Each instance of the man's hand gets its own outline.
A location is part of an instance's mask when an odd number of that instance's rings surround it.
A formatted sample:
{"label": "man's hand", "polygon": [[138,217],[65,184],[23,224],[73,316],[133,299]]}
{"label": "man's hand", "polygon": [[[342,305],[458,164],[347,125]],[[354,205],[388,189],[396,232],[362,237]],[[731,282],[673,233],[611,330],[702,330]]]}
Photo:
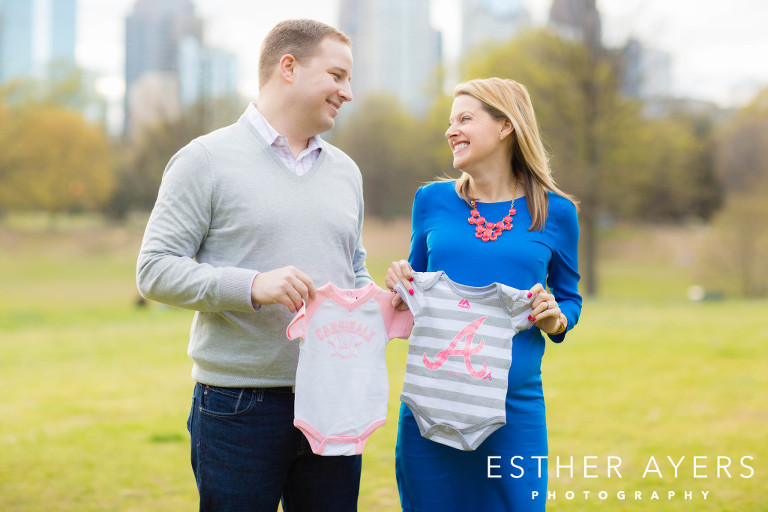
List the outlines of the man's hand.
{"label": "man's hand", "polygon": [[270,271],[259,273],[254,280],[251,289],[251,297],[254,304],[266,305],[271,304],[284,304],[293,314],[301,308],[302,302],[315,297],[315,286],[310,277],[295,267],[287,266]]}

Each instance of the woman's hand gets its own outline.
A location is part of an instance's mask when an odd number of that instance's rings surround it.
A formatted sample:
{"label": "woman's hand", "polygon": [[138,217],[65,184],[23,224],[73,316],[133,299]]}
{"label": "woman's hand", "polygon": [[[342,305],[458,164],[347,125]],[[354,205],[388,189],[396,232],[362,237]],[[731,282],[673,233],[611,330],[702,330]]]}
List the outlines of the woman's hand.
{"label": "woman's hand", "polygon": [[529,297],[535,296],[532,306],[532,312],[528,319],[534,322],[536,326],[544,332],[550,334],[557,332],[561,327],[561,311],[553,294],[547,292],[542,284],[538,283],[529,290]]}
{"label": "woman's hand", "polygon": [[[413,270],[406,260],[401,260],[396,262],[392,262],[387,272],[385,280],[385,284],[388,289],[393,291],[397,283],[402,283],[404,287],[408,290],[410,294],[414,293],[411,283],[413,280]],[[401,311],[409,308],[402,299],[400,295],[396,293],[393,299],[392,304],[396,309]]]}

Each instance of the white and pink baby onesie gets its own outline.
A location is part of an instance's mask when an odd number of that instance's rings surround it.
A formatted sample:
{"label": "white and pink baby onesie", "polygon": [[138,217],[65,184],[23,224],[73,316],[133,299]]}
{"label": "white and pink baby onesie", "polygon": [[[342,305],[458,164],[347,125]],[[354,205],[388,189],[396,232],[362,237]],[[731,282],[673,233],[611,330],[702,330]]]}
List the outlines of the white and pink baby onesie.
{"label": "white and pink baby onesie", "polygon": [[385,424],[389,389],[385,353],[386,344],[393,338],[408,338],[413,325],[413,316],[409,310],[397,311],[392,306],[393,293],[385,291],[372,283],[363,288],[355,290],[342,290],[329,283],[317,289],[316,298],[303,305],[288,327],[286,333],[289,339],[301,338],[295,389],[294,425],[304,433],[314,453],[322,455],[352,455],[361,454],[367,440],[373,431]]}

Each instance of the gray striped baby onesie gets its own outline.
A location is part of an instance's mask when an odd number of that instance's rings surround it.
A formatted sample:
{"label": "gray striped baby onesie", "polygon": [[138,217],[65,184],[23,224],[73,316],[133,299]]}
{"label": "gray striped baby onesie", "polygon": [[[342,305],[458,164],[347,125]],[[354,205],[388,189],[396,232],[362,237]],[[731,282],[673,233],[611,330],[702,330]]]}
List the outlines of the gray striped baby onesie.
{"label": "gray striped baby onesie", "polygon": [[491,434],[506,423],[505,404],[508,374],[512,357],[512,337],[533,324],[528,318],[533,298],[527,298],[527,292],[496,283],[483,287],[471,287],[453,282],[442,272],[414,273],[414,295],[410,295],[401,283],[394,288],[401,295],[415,317],[414,327],[410,338],[405,377],[401,399],[412,411],[423,437],[461,450],[474,450]]}

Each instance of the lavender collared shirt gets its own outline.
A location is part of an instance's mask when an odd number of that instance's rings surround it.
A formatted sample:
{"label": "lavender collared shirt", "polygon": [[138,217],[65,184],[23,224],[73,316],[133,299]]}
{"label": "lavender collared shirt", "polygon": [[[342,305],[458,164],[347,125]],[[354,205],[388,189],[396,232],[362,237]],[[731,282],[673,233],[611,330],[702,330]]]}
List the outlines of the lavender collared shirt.
{"label": "lavender collared shirt", "polygon": [[264,139],[269,142],[277,155],[286,166],[298,176],[303,176],[308,172],[317,160],[322,149],[321,141],[320,137],[316,135],[309,139],[308,146],[296,158],[292,153],[288,143],[287,137],[278,133],[271,125],[258,109],[255,103],[250,103],[246,110],[245,115],[246,119],[253,125]]}

